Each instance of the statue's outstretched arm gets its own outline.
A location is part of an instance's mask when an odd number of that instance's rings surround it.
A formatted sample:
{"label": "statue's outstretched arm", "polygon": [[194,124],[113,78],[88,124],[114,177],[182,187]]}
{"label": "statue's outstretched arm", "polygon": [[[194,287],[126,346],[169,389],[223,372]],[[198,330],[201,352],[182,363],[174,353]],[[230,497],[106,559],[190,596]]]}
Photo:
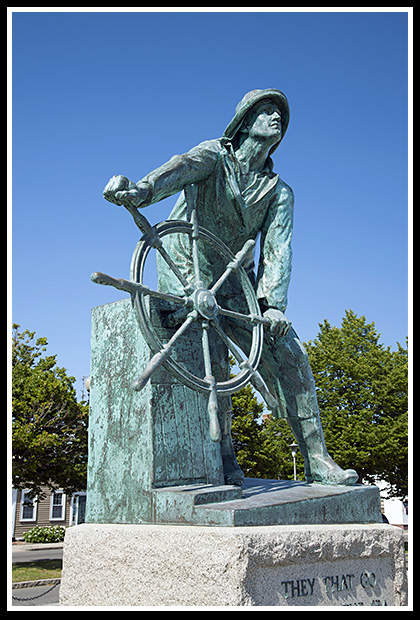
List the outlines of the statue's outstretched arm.
{"label": "statue's outstretched arm", "polygon": [[210,140],[202,143],[182,155],[175,155],[167,162],[136,183],[121,175],[114,175],[107,184],[103,192],[105,199],[115,204],[129,207],[142,208],[179,192],[186,186],[206,179],[213,172],[221,148],[219,140]]}

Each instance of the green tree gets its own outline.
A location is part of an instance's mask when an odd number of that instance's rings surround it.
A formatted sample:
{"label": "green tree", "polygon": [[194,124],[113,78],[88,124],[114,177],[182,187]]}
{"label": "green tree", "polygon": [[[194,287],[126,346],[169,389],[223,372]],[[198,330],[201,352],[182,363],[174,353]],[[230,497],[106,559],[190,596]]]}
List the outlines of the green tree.
{"label": "green tree", "polygon": [[260,475],[264,470],[264,465],[266,461],[265,447],[262,439],[260,418],[264,407],[257,399],[250,385],[248,385],[232,396],[232,440],[237,460],[239,465],[244,472],[246,477],[264,477]]}
{"label": "green tree", "polygon": [[43,356],[48,345],[46,338],[39,338],[34,341],[35,332],[19,331],[19,325],[13,324],[12,356],[12,467],[13,487],[20,489],[31,489],[33,495],[43,496],[41,487],[46,486],[52,489],[60,488],[70,493],[86,488],[88,405],[84,402],[78,403],[73,385],[75,378],[67,376],[65,368],[59,368],[56,363],[56,356]]}
{"label": "green tree", "polygon": [[388,482],[390,495],[401,497],[407,494],[408,442],[408,351],[398,344],[396,352],[380,343],[374,323],[368,324],[364,316],[358,317],[353,311],[347,310],[340,328],[333,327],[325,320],[316,339],[306,345],[315,381],[327,447],[333,459],[343,467],[356,469],[362,481],[374,482],[377,477]]}

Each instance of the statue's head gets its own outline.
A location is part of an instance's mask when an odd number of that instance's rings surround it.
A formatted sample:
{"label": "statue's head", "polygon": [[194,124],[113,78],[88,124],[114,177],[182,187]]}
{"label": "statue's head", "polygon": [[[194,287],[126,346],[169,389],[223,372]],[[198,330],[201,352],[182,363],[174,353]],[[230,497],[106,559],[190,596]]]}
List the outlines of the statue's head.
{"label": "statue's head", "polygon": [[280,143],[284,136],[288,127],[290,114],[289,105],[286,97],[281,91],[274,89],[257,89],[247,93],[239,103],[236,108],[234,117],[226,129],[223,138],[233,140],[236,135],[247,121],[257,105],[266,101],[274,103],[280,111],[281,117],[281,134],[278,141],[270,148],[269,156],[273,153]]}

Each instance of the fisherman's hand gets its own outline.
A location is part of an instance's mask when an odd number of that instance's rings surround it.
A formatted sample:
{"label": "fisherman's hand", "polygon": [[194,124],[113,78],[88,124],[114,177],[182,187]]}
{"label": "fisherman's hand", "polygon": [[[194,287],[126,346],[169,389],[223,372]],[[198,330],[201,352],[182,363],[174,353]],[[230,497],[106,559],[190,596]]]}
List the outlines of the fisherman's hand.
{"label": "fisherman's hand", "polygon": [[131,181],[126,177],[122,175],[114,175],[109,181],[103,191],[103,195],[105,199],[117,205],[120,205],[138,207],[146,203],[151,192],[150,186],[145,183],[140,183],[137,185]]}
{"label": "fisherman's hand", "polygon": [[263,317],[269,319],[271,324],[270,328],[270,332],[271,336],[285,336],[288,332],[291,326],[291,323],[281,311],[274,308],[270,308],[264,312]]}

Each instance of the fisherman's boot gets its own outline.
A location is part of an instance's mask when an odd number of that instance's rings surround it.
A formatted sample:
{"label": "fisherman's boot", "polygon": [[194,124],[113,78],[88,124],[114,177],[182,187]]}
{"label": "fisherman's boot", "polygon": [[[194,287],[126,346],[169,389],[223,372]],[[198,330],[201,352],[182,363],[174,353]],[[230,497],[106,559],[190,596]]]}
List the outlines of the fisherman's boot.
{"label": "fisherman's boot", "polygon": [[337,465],[329,455],[325,444],[323,432],[319,416],[315,416],[307,419],[296,418],[287,418],[290,427],[298,443],[301,452],[304,458],[305,476],[307,482],[313,482],[328,485],[355,485],[358,479],[358,475],[356,471],[351,469],[344,470]]}

